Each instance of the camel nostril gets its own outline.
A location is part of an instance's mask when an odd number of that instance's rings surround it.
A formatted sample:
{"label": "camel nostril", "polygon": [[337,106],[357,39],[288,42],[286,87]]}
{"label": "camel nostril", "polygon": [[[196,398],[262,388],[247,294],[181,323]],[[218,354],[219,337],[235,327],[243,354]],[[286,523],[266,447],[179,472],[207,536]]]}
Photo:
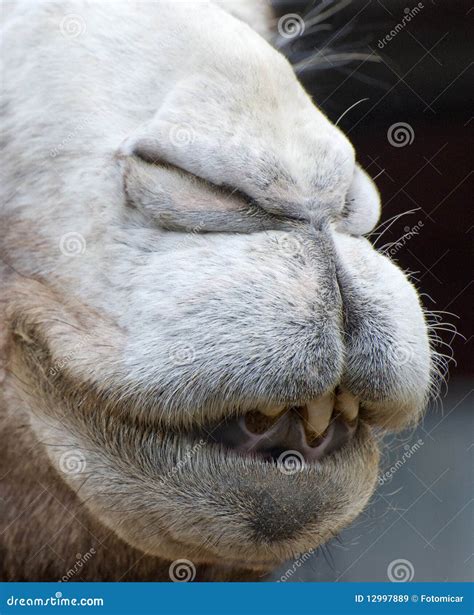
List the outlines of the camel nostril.
{"label": "camel nostril", "polygon": [[351,438],[356,429],[355,423],[347,423],[339,414],[333,416],[323,433],[312,433],[307,431],[307,412],[305,407],[294,407],[285,411],[277,417],[271,417],[255,411],[220,425],[214,430],[210,436],[211,441],[221,444],[244,455],[255,455],[268,460],[276,460],[287,451],[297,451],[308,461],[314,461],[318,460],[339,448]]}

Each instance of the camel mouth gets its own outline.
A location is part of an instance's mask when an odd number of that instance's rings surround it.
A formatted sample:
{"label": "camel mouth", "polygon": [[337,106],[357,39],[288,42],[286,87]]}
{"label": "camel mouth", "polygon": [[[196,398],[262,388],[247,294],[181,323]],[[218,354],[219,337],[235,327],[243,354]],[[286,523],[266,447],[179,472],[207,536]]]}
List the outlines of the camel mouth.
{"label": "camel mouth", "polygon": [[292,463],[302,465],[320,460],[343,447],[353,438],[359,423],[359,401],[355,396],[338,386],[335,390],[318,397],[304,404],[294,405],[276,404],[249,411],[245,414],[227,419],[216,424],[208,424],[193,432],[195,436],[210,444],[216,444],[243,457],[252,457],[262,461],[279,464],[292,458]]}

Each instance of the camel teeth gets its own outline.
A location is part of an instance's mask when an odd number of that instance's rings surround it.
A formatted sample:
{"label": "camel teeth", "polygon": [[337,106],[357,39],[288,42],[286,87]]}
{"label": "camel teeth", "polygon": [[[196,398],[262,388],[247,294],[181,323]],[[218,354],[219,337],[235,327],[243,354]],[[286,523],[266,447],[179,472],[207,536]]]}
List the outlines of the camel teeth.
{"label": "camel teeth", "polygon": [[306,404],[307,414],[307,418],[306,422],[308,431],[317,436],[321,436],[326,430],[330,422],[334,407],[334,394],[331,392],[311,401]]}
{"label": "camel teeth", "polygon": [[353,421],[357,418],[359,410],[359,399],[351,393],[345,389],[341,389],[338,393],[335,400],[335,410],[342,415],[345,420],[349,421]]}
{"label": "camel teeth", "polygon": [[282,413],[285,408],[285,404],[275,404],[275,405],[263,407],[258,407],[258,411],[266,416],[271,417],[275,417]]}

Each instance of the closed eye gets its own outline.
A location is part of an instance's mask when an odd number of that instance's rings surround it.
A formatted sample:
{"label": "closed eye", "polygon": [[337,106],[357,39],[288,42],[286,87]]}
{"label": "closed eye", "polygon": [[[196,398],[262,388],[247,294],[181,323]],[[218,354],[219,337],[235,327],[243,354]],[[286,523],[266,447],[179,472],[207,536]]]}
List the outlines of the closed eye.
{"label": "closed eye", "polygon": [[285,230],[293,222],[299,219],[274,215],[265,211],[250,197],[237,188],[223,185],[217,186],[176,166],[150,156],[147,147],[141,147],[131,156],[126,156],[124,162],[124,188],[127,204],[142,212],[148,220],[164,229],[176,231],[198,233],[213,232],[248,233],[269,230]]}

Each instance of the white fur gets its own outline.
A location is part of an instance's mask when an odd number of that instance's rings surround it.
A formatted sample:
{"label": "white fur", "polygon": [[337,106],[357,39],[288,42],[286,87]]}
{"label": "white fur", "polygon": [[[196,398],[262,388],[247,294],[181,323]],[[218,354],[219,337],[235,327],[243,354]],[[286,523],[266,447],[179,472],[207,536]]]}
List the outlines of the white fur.
{"label": "white fur", "polygon": [[[211,2],[18,2],[9,6],[3,35],[4,55],[5,151],[3,165],[3,252],[22,275],[43,279],[68,304],[78,302],[120,330],[108,355],[102,339],[100,366],[93,360],[95,349],[72,356],[65,369],[68,374],[144,400],[143,413],[158,425],[188,426],[242,412],[262,403],[305,401],[344,382],[363,400],[375,421],[385,426],[406,424],[423,409],[429,386],[431,365],[427,332],[417,293],[401,271],[360,236],[372,230],[379,216],[379,195],[368,177],[355,166],[354,150],[345,136],[312,104],[286,60],[247,24]],[[367,499],[374,476],[352,495],[347,481],[339,488],[342,503],[356,513]],[[59,248],[66,233],[78,233],[85,240],[83,253],[71,256]],[[232,530],[222,530],[222,545],[228,559],[236,533],[247,522],[237,515]],[[282,554],[322,541],[315,525]],[[144,549],[134,517],[116,530]],[[63,32],[66,17],[77,15],[84,31],[74,38]],[[235,2],[229,11],[253,25],[250,3]],[[92,480],[85,490],[94,511],[102,510],[101,494]],[[160,493],[163,517],[175,508],[174,492]],[[227,505],[215,496],[231,519],[238,493],[230,485]],[[286,489],[284,479],[267,468],[259,478]],[[100,474],[99,453],[90,455],[88,468]],[[247,534],[241,552],[252,560],[252,541]],[[50,339],[51,356],[61,358],[61,346]],[[258,31],[266,31],[261,11],[255,17]],[[86,326],[79,316],[76,326],[93,332],[93,318]],[[114,467],[109,457],[111,471],[120,483],[121,464]],[[214,479],[221,489],[227,479],[218,471]],[[300,488],[310,490],[316,470]],[[80,439],[64,434],[66,441],[87,442],[88,435]],[[192,358],[179,360],[183,345]],[[196,480],[198,512],[201,484]],[[350,464],[340,456],[345,472]],[[181,527],[182,539],[192,540]],[[161,553],[153,543],[149,551]]]}

